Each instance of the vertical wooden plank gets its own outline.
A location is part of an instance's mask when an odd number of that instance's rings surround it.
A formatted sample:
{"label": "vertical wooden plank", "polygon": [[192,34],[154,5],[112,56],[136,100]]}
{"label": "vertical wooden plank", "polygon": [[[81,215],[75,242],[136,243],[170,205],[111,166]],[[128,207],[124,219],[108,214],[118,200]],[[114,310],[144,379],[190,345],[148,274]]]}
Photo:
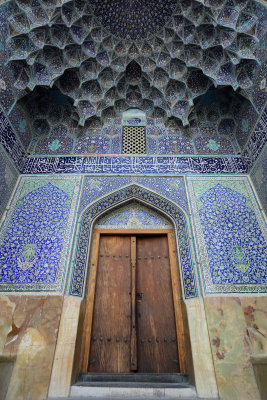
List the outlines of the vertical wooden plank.
{"label": "vertical wooden plank", "polygon": [[130,251],[131,243],[130,236],[106,235],[101,235],[99,250],[99,256],[95,297],[95,305],[94,310],[91,343],[88,371],[95,373],[130,373],[131,328],[131,282]]}
{"label": "vertical wooden plank", "polygon": [[138,372],[145,373],[175,373],[179,372],[179,364],[177,352],[177,345],[175,319],[172,293],[171,276],[169,260],[167,235],[161,236],[137,237],[137,327],[138,349]]}
{"label": "vertical wooden plank", "polygon": [[137,346],[136,339],[137,341],[136,332],[136,237],[132,235],[131,240],[131,371],[136,371],[137,369]]}
{"label": "vertical wooden plank", "polygon": [[168,240],[170,263],[173,295],[175,316],[177,337],[178,342],[180,370],[182,374],[187,374],[188,370],[188,367],[186,353],[185,332],[184,325],[182,307],[182,299],[180,286],[179,282],[179,278],[177,262],[175,243],[174,233],[168,233]]}
{"label": "vertical wooden plank", "polygon": [[87,372],[89,356],[90,348],[91,336],[94,302],[96,282],[97,267],[99,246],[100,234],[99,232],[95,232],[93,237],[92,248],[92,255],[90,267],[89,272],[90,270],[88,285],[88,290],[86,298],[86,309],[85,316],[83,337],[82,344],[82,352],[81,373],[86,373]]}

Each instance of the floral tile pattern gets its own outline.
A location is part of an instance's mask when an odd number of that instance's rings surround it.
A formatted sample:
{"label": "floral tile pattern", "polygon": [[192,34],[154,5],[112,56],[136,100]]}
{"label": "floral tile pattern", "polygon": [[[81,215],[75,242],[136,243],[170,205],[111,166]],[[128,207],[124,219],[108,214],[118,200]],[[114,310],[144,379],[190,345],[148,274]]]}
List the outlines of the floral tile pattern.
{"label": "floral tile pattern", "polygon": [[62,136],[57,136],[55,137],[50,137],[42,139],[39,141],[35,149],[35,153],[38,154],[67,154],[71,153],[73,146],[73,139],[69,137],[65,136],[61,137]]}
{"label": "floral tile pattern", "polygon": [[75,153],[77,154],[104,153],[109,152],[110,146],[110,141],[108,138],[104,138],[99,136],[90,136],[92,137],[87,137],[82,139],[77,142],[75,149]]}
{"label": "floral tile pattern", "polygon": [[132,203],[114,212],[109,214],[105,217],[101,218],[96,224],[96,228],[128,228],[135,229],[141,228],[160,229],[158,228],[166,229],[172,227],[171,223],[164,218],[159,215],[151,210],[138,204]]}
{"label": "floral tile pattern", "polygon": [[188,214],[188,205],[185,184],[182,177],[136,177],[132,176],[128,177],[110,177],[106,176],[98,177],[92,177],[86,176],[84,180],[80,203],[79,213],[82,213],[85,208],[101,197],[133,183],[137,184],[165,197],[179,206],[184,212]]}
{"label": "floral tile pattern", "polygon": [[231,292],[266,292],[267,286],[267,262],[266,225],[261,214],[247,178],[201,178],[197,180],[193,178],[188,178],[188,184],[193,213],[203,277],[203,282],[206,293]]}
{"label": "floral tile pattern", "polygon": [[0,290],[18,290],[22,291],[51,290],[61,290],[66,266],[69,242],[71,238],[71,230],[80,182],[80,178],[76,177],[74,179],[58,178],[47,179],[39,178],[38,180],[29,178],[22,178],[12,203],[11,208],[2,228],[0,240]]}
{"label": "floral tile pattern", "polygon": [[225,138],[221,138],[213,137],[209,138],[200,136],[195,139],[194,142],[198,153],[207,154],[235,154],[235,152],[229,140]]}

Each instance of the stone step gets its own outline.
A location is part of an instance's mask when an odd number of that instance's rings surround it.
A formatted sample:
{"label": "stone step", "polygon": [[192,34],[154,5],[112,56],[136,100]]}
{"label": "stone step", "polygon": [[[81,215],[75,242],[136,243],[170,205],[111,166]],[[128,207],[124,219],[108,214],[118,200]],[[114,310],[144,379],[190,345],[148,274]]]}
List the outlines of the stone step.
{"label": "stone step", "polygon": [[160,383],[167,384],[184,383],[188,384],[189,382],[188,375],[180,374],[179,373],[173,374],[161,374],[157,373],[149,374],[142,373],[134,374],[135,373],[129,374],[105,374],[79,374],[77,385],[84,382],[91,383],[96,383],[101,385],[103,383],[115,383],[117,384],[126,383],[151,384],[162,384]]}
{"label": "stone step", "polygon": [[[76,397],[70,396],[72,397],[50,397],[43,400],[98,400],[101,398],[99,397]],[[140,397],[101,397],[102,400],[140,400]],[[220,400],[217,398],[203,398],[195,397],[187,398],[189,397],[179,398],[177,399],[181,400]],[[146,400],[157,400],[161,398],[159,397],[148,397],[150,398],[146,398]],[[165,397],[164,400],[176,400],[177,398],[178,397],[172,398],[174,397]]]}
{"label": "stone step", "polygon": [[114,381],[113,385],[109,384],[100,386],[95,384],[85,385],[72,385],[70,392],[70,398],[81,397],[81,398],[110,399],[118,398],[123,399],[127,398],[132,399],[163,399],[167,400],[174,399],[188,399],[197,397],[195,389],[193,386],[182,384],[161,384],[157,383],[153,385],[161,385],[153,388],[151,383],[134,386],[134,383],[115,383]]}
{"label": "stone step", "polygon": [[125,388],[175,388],[186,388],[189,386],[186,382],[182,383],[176,383],[154,382],[121,382],[87,382],[89,381],[84,382],[80,381],[73,385],[74,386],[85,387],[109,387],[114,388],[118,387]]}

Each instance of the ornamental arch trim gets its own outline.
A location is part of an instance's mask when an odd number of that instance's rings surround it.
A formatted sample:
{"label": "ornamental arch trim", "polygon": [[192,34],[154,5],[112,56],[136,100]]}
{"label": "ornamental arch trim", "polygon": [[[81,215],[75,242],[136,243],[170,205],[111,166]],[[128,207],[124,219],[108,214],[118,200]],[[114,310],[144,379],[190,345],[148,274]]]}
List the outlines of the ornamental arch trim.
{"label": "ornamental arch trim", "polygon": [[184,211],[177,205],[160,195],[141,186],[134,184],[120,189],[105,196],[91,204],[85,209],[80,217],[76,243],[74,249],[74,263],[71,278],[69,295],[81,297],[83,296],[90,250],[90,246],[93,229],[96,221],[101,217],[110,212],[134,201],[140,204],[151,208],[171,221],[175,231],[175,235],[182,286],[185,299],[197,297],[198,293],[196,278],[194,268],[193,254],[193,249],[189,233],[190,232],[188,219]]}

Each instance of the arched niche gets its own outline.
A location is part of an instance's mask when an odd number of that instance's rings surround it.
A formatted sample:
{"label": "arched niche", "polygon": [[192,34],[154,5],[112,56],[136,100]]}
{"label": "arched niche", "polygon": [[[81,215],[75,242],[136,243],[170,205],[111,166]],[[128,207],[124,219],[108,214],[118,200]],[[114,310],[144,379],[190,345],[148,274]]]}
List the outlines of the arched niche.
{"label": "arched niche", "polygon": [[90,246],[93,228],[96,221],[102,216],[133,201],[135,201],[163,215],[172,223],[175,233],[178,261],[181,276],[180,278],[183,290],[183,295],[185,299],[193,298],[198,296],[198,292],[194,268],[192,245],[189,235],[189,231],[188,220],[183,210],[175,204],[163,197],[149,190],[138,185],[134,184],[121,189],[102,198],[87,207],[81,216],[79,223],[79,228],[75,245],[75,252],[69,294],[73,296],[83,297],[84,291],[84,287],[90,250]]}

